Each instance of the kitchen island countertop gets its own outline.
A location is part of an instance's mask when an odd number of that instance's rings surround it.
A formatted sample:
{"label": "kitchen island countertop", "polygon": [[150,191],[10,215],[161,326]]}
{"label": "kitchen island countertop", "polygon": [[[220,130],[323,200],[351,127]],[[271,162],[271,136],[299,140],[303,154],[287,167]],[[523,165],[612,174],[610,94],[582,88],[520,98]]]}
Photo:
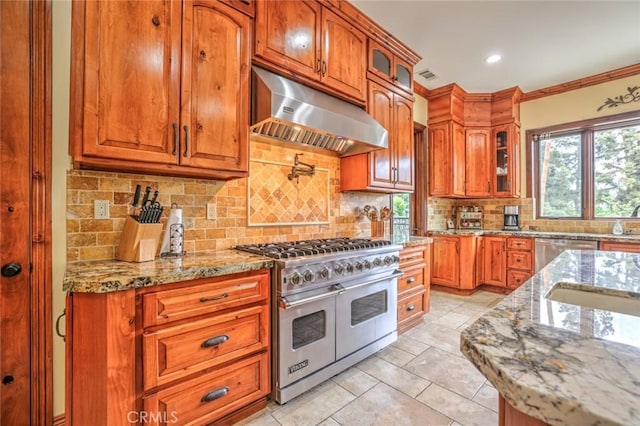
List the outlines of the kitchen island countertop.
{"label": "kitchen island countertop", "polygon": [[640,424],[640,316],[558,302],[545,298],[546,293],[558,282],[579,283],[602,295],[615,293],[640,302],[640,254],[583,250],[569,250],[564,252],[522,286],[467,328],[461,333],[461,351],[487,378],[511,406],[524,413],[552,425],[580,424],[619,425]]}
{"label": "kitchen island countertop", "polygon": [[421,246],[432,243],[433,239],[429,237],[415,236],[393,235],[391,237],[391,242],[394,244],[399,244],[404,246],[404,248]]}
{"label": "kitchen island countertop", "polygon": [[273,260],[269,258],[231,249],[186,254],[185,256],[157,258],[152,261],[139,263],[114,260],[80,261],[68,264],[63,283],[63,290],[69,292],[104,293],[137,288],[218,276],[273,267]]}
{"label": "kitchen island countertop", "polygon": [[521,237],[579,240],[606,241],[625,243],[636,243],[640,244],[640,235],[636,234],[625,234],[621,235],[589,233],[555,232],[546,231],[528,230],[516,231],[510,230],[488,229],[452,229],[448,230],[428,230],[429,235],[458,235],[462,236],[466,235],[477,236],[498,236]]}

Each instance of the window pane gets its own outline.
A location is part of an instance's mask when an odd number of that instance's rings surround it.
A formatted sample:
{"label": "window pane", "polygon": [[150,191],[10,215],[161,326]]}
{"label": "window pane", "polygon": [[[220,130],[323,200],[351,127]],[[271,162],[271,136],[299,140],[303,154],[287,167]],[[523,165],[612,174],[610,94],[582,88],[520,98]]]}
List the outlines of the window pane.
{"label": "window pane", "polygon": [[409,238],[410,234],[410,194],[406,193],[402,193],[400,194],[392,194],[391,198],[392,210],[392,234]]}
{"label": "window pane", "polygon": [[582,217],[582,205],[581,138],[580,134],[570,134],[572,135],[555,136],[539,141],[539,193],[540,217]]}
{"label": "window pane", "polygon": [[629,217],[635,208],[640,202],[640,126],[630,126],[628,127],[594,132],[594,159],[595,217]]}

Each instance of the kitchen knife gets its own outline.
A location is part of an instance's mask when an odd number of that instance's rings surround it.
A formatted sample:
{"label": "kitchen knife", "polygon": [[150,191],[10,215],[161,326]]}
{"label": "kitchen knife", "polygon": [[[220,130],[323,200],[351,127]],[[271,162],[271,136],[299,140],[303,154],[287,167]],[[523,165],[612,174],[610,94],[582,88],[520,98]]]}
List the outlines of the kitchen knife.
{"label": "kitchen knife", "polygon": [[149,186],[147,186],[145,192],[144,199],[143,197],[142,205],[143,207],[146,206],[147,202],[148,202],[151,191],[151,187]]}
{"label": "kitchen knife", "polygon": [[159,194],[159,190],[156,190],[154,193],[153,197],[150,201],[150,204],[153,205],[154,205],[156,201]]}
{"label": "kitchen knife", "polygon": [[137,208],[141,193],[141,185],[138,184],[136,187],[132,205],[132,206]]}

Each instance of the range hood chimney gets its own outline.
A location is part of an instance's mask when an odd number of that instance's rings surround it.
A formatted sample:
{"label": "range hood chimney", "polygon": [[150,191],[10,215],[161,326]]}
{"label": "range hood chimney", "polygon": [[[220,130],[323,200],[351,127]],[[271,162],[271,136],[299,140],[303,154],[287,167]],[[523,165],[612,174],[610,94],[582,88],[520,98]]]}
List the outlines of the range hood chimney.
{"label": "range hood chimney", "polygon": [[342,157],[358,154],[388,147],[388,131],[361,108],[263,69],[254,66],[252,74],[253,82],[252,132],[267,137],[296,144],[335,151]]}

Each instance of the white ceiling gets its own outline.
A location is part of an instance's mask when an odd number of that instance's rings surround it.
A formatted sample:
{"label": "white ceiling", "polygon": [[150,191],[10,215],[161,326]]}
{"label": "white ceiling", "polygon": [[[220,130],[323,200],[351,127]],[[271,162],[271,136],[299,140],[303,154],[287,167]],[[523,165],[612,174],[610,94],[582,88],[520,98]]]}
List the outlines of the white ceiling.
{"label": "white ceiling", "polygon": [[[414,69],[416,81],[430,90],[454,82],[470,93],[489,93],[516,86],[527,92],[548,87],[623,67],[640,63],[640,0],[620,1],[530,1],[526,0],[506,1],[352,0],[354,5],[392,34],[423,57]],[[494,53],[502,54],[503,60],[495,64],[486,64],[483,59]],[[417,74],[427,68],[439,78],[427,81]]]}

